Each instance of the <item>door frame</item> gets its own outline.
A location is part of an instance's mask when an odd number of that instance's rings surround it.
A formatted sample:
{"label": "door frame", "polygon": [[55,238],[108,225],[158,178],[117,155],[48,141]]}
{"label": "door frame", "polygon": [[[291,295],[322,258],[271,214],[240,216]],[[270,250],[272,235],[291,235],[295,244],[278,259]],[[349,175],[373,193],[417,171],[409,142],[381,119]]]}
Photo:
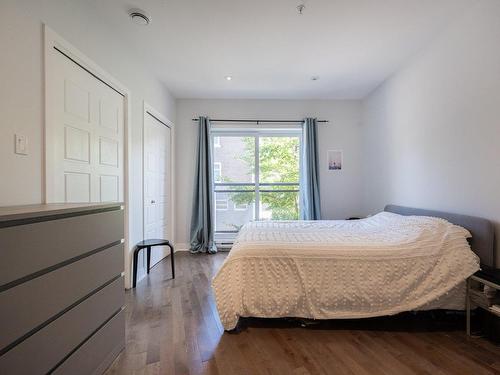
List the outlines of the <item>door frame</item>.
{"label": "door frame", "polygon": [[145,221],[146,216],[145,213],[146,208],[144,203],[145,199],[145,165],[146,161],[145,148],[145,129],[147,116],[152,116],[159,122],[170,129],[170,163],[169,168],[171,175],[169,188],[170,188],[169,206],[168,219],[169,219],[168,228],[171,238],[168,239],[170,243],[175,244],[175,226],[174,222],[175,212],[175,199],[172,198],[175,196],[174,170],[175,164],[175,144],[174,139],[175,127],[173,122],[147,102],[144,99],[143,104],[143,116],[142,139],[142,220],[142,235],[144,240],[146,226]]}
{"label": "door frame", "polygon": [[130,202],[132,201],[130,185],[130,180],[131,172],[130,168],[131,136],[131,92],[119,81],[100,67],[88,57],[45,24],[43,24],[44,50],[44,107],[45,111],[44,118],[44,130],[42,150],[42,195],[43,203],[47,203],[48,199],[46,185],[47,181],[46,146],[48,138],[47,129],[53,118],[53,112],[48,106],[52,69],[48,69],[54,62],[51,56],[52,49],[56,49],[60,53],[68,58],[99,80],[123,96],[124,100],[124,138],[123,142],[124,150],[124,163],[123,170],[124,178],[123,182],[124,214],[124,254],[125,286],[131,286],[131,260],[132,248],[130,242],[131,225],[130,220]]}

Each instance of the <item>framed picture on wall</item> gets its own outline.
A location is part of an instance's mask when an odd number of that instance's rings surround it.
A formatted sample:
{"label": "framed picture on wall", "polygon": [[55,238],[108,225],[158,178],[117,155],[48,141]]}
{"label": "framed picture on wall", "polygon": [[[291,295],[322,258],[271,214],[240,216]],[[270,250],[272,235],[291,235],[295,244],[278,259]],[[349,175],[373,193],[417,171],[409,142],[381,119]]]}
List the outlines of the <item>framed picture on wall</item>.
{"label": "framed picture on wall", "polygon": [[338,171],[342,170],[343,164],[343,154],[342,150],[329,150],[328,152],[327,150],[328,160],[328,170],[331,171]]}

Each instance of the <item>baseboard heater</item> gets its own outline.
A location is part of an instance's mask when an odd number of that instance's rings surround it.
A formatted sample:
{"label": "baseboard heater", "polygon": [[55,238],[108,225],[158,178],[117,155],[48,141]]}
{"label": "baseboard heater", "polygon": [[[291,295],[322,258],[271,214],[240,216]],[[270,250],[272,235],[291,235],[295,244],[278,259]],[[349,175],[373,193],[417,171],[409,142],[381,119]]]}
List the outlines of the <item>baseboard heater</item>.
{"label": "baseboard heater", "polygon": [[219,250],[224,251],[228,251],[232,248],[233,244],[233,242],[222,242],[216,241],[216,245]]}

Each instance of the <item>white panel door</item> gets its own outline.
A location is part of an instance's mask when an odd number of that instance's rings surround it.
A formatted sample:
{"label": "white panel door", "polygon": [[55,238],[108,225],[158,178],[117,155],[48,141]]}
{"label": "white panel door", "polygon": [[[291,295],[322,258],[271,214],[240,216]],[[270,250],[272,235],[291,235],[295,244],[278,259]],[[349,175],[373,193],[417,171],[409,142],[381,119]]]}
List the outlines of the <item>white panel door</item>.
{"label": "white panel door", "polygon": [[[172,240],[170,232],[171,225],[170,220],[171,190],[171,173],[170,169],[171,163],[171,131],[169,127],[147,112],[146,111],[144,125],[144,237],[146,239],[158,238]],[[156,247],[152,250],[151,261],[151,266],[155,264],[167,255],[165,248]]]}
{"label": "white panel door", "polygon": [[55,49],[51,48],[47,57],[47,76],[46,108],[47,112],[46,135],[46,202],[104,202],[123,201],[124,167],[124,114],[125,102],[123,96]]}

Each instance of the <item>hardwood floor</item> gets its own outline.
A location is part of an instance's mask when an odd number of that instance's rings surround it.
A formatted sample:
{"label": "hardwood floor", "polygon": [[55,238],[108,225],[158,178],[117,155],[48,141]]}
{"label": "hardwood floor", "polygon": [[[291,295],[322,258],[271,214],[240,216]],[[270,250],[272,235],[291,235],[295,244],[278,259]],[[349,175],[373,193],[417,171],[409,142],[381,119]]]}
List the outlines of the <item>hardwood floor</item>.
{"label": "hardwood floor", "polygon": [[210,286],[211,279],[225,258],[225,252],[214,255],[192,255],[185,253],[176,253],[176,280],[170,280],[169,258],[163,261],[152,269],[149,277],[139,282],[137,288],[126,295],[126,348],[114,362],[106,374],[320,374],[402,374],[500,374],[500,348],[488,341],[480,338],[468,339],[463,331],[463,316],[445,316],[437,314],[404,314],[395,317],[348,321],[327,321],[312,325],[294,320],[279,320],[249,319],[244,321],[246,327],[238,334],[224,333],[219,320]]}

